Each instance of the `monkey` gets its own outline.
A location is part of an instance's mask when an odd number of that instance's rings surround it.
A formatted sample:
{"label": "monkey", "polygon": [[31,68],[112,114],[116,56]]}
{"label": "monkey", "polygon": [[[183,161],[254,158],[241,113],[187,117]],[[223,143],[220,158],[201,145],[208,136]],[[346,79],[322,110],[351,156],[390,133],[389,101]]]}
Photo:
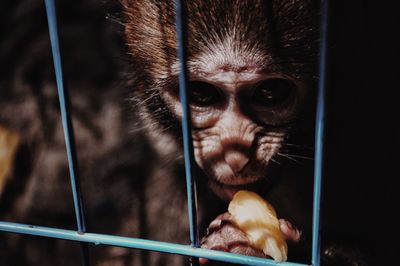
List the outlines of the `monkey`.
{"label": "monkey", "polygon": [[[279,156],[286,156],[282,151],[290,129],[309,103],[314,91],[312,73],[316,58],[318,29],[317,25],[316,4],[311,1],[211,1],[194,1],[187,5],[187,16],[189,91],[191,103],[194,154],[199,170],[199,179],[205,179],[211,191],[224,201],[229,201],[238,190],[245,189],[255,190],[265,195],[273,179],[279,176]],[[178,95],[178,65],[173,3],[145,1],[124,1],[125,12],[128,18],[125,30],[128,48],[133,56],[132,65],[141,72],[135,75],[139,80],[134,92],[134,101],[142,108],[141,113],[147,121],[159,121],[149,124],[150,137],[161,140],[161,145],[180,139],[179,122],[182,116],[182,110]],[[295,230],[288,235],[300,235]],[[207,241],[209,247],[215,247]],[[179,147],[179,141],[174,146]]]}
{"label": "monkey", "polygon": [[[219,222],[221,232],[231,224],[226,220],[220,221],[227,209],[227,203],[236,191],[243,189],[255,191],[273,203],[283,220],[281,229],[286,227],[288,239],[295,243],[289,252],[289,261],[310,262],[308,255],[311,218],[311,161],[303,161],[296,155],[310,156],[315,105],[316,62],[318,54],[318,2],[310,0],[263,1],[259,0],[205,1],[185,1],[186,13],[189,91],[198,200],[199,232],[204,248],[217,249],[207,236],[208,226]],[[68,19],[60,27],[62,49],[69,49],[68,58],[76,58],[78,65],[63,57],[66,77],[70,77],[71,111],[76,135],[85,210],[90,231],[187,244],[189,235],[182,149],[181,119],[182,111],[178,93],[178,66],[174,1],[138,0],[122,0],[120,4],[110,4],[109,8],[122,16],[115,25],[100,33],[96,29],[98,25],[84,20],[88,27],[87,31],[79,31]],[[73,205],[66,200],[70,195],[60,121],[58,115],[50,52],[42,52],[49,48],[43,16],[43,31],[33,38],[36,49],[44,54],[43,58],[32,58],[13,72],[13,79],[2,78],[1,98],[0,123],[21,135],[22,144],[17,154],[14,174],[0,201],[0,218],[25,223],[73,228]],[[79,262],[77,245],[68,242],[5,234],[0,251],[6,265],[74,265]],[[111,247],[90,247],[90,259],[98,265],[187,265],[189,260],[185,257]],[[97,5],[75,3],[76,7],[83,7],[82,12],[103,12]],[[94,41],[82,41],[82,48],[74,46],[77,36],[84,40],[85,32],[93,32]],[[48,68],[38,74],[35,66],[42,60]],[[237,253],[257,255],[249,246]],[[86,51],[86,57],[97,60],[93,65],[81,58]],[[16,110],[20,110],[24,120],[13,119]],[[37,3],[30,10],[43,12],[43,7]],[[107,46],[97,46],[98,40],[106,40]],[[1,59],[7,62],[13,61],[3,53]],[[75,18],[74,12],[67,9],[66,13]],[[70,3],[59,2],[65,9]],[[221,239],[228,244],[235,239]],[[123,58],[123,62],[116,64],[117,58]],[[293,225],[303,232],[299,241],[299,231]],[[96,54],[89,53],[95,47]]]}

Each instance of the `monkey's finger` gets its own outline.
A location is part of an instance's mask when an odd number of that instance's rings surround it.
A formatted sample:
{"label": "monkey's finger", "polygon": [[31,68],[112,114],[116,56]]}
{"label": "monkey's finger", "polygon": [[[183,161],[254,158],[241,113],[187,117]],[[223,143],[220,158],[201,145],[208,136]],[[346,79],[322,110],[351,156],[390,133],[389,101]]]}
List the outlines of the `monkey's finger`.
{"label": "monkey's finger", "polygon": [[222,226],[227,223],[231,223],[233,221],[233,217],[232,216],[229,212],[226,212],[216,217],[210,224],[207,229],[209,233],[211,233],[220,229],[221,229]]}
{"label": "monkey's finger", "polygon": [[280,230],[284,236],[285,240],[289,242],[294,244],[299,242],[301,237],[301,231],[299,230],[295,227],[288,221],[284,219],[279,219]]}
{"label": "monkey's finger", "polygon": [[200,265],[204,265],[208,263],[209,260],[206,258],[199,258],[199,261]]}

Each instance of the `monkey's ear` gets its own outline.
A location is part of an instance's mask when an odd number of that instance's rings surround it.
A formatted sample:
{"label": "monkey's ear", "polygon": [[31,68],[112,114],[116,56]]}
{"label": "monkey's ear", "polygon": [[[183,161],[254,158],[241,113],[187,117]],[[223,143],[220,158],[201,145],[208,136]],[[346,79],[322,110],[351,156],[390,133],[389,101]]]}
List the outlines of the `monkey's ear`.
{"label": "monkey's ear", "polygon": [[330,245],[324,249],[322,255],[322,264],[325,266],[339,266],[337,265],[346,266],[353,266],[355,265],[360,266],[364,266],[368,265],[366,261],[366,255],[359,250],[355,248],[345,246],[335,245]]}

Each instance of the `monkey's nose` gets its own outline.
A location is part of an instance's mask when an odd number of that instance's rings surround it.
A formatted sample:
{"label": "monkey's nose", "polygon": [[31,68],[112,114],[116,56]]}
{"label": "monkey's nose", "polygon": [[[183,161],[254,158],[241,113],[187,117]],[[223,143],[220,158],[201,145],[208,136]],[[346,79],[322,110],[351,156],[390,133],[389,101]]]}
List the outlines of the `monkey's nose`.
{"label": "monkey's nose", "polygon": [[234,173],[237,173],[241,171],[247,164],[249,160],[249,157],[245,154],[241,152],[235,151],[229,151],[225,153],[225,161],[230,167]]}

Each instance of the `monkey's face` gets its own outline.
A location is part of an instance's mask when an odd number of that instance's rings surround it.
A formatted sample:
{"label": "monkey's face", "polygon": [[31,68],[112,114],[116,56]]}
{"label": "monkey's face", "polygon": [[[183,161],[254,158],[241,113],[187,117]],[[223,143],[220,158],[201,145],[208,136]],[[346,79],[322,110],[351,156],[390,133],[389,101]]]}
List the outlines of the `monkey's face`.
{"label": "monkey's face", "polygon": [[[297,80],[287,72],[263,69],[259,62],[249,60],[251,55],[247,55],[245,51],[234,51],[232,46],[222,43],[220,47],[216,48],[209,54],[201,54],[195,59],[189,60],[189,70],[190,74],[189,91],[190,95],[195,159],[198,164],[210,179],[211,187],[223,198],[230,199],[236,191],[247,188],[270,175],[271,164],[280,164],[274,158],[277,154],[284,140],[289,125],[297,116],[307,94],[307,87],[301,80]],[[171,111],[180,119],[182,114],[182,109],[178,94],[176,89],[168,89],[162,94]]]}
{"label": "monkey's face", "polygon": [[[199,1],[187,2],[189,92],[190,93],[195,157],[197,163],[210,180],[211,186],[221,198],[230,199],[237,190],[258,185],[258,181],[268,179],[273,168],[279,163],[275,161],[291,123],[297,119],[311,89],[310,80],[316,47],[315,32],[315,7],[308,1],[262,1],[258,0],[246,1]],[[126,28],[128,44],[134,57],[135,67],[140,69],[139,77],[144,84],[138,91],[139,98],[143,101],[151,96],[152,100],[146,100],[148,117],[152,117],[168,128],[164,121],[175,121],[178,125],[182,113],[182,109],[178,93],[177,78],[179,71],[176,55],[175,16],[172,2],[144,1],[140,4],[126,1],[128,20]]]}

